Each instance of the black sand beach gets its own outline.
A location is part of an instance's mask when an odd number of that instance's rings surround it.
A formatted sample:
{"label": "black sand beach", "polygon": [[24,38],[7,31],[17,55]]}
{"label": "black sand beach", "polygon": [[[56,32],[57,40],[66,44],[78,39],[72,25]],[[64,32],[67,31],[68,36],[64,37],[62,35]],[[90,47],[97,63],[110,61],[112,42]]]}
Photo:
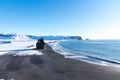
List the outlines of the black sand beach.
{"label": "black sand beach", "polygon": [[45,48],[45,50],[37,50],[45,54],[41,55],[36,55],[22,56],[4,55],[0,56],[0,79],[7,80],[120,80],[120,68],[112,67],[102,66],[91,64],[85,62],[69,59],[63,58],[65,57],[53,51],[50,47],[46,45]]}

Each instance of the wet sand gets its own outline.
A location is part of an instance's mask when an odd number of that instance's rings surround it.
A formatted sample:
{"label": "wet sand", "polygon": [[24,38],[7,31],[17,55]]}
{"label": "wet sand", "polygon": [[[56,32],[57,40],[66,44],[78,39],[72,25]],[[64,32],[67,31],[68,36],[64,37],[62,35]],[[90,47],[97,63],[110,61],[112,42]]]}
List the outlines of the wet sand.
{"label": "wet sand", "polygon": [[46,45],[44,50],[37,50],[45,54],[41,55],[36,55],[22,56],[4,55],[0,56],[0,79],[7,80],[120,80],[120,68],[112,67],[102,66],[91,64],[85,62],[69,59],[63,58],[65,57],[53,51],[50,47]]}

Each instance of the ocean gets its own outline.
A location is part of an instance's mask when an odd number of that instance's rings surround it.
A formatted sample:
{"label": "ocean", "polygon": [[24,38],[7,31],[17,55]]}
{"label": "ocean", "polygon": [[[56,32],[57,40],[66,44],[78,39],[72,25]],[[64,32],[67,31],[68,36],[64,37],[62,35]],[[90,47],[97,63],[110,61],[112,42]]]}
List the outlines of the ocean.
{"label": "ocean", "polygon": [[66,58],[70,58],[80,60],[91,63],[96,64],[108,66],[120,66],[120,40],[75,40],[73,41],[61,41],[55,44],[53,48],[53,49],[59,53],[63,54],[63,56],[64,54]]}

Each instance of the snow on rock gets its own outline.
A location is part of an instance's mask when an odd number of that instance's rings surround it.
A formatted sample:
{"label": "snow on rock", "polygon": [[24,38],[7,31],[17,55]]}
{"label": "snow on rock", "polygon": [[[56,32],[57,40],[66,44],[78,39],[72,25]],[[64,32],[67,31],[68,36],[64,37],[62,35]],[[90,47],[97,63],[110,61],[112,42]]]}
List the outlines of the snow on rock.
{"label": "snow on rock", "polygon": [[13,41],[26,41],[30,40],[26,35],[22,34],[17,34],[13,37]]}

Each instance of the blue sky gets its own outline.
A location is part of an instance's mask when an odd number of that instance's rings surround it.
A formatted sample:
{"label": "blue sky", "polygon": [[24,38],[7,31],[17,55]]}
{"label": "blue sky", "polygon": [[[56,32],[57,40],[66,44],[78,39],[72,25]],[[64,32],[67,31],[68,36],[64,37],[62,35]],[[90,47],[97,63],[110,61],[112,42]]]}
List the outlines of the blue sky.
{"label": "blue sky", "polygon": [[41,35],[73,35],[82,36],[83,38],[98,39],[120,39],[120,0],[0,0],[0,33],[17,33],[22,34]]}

